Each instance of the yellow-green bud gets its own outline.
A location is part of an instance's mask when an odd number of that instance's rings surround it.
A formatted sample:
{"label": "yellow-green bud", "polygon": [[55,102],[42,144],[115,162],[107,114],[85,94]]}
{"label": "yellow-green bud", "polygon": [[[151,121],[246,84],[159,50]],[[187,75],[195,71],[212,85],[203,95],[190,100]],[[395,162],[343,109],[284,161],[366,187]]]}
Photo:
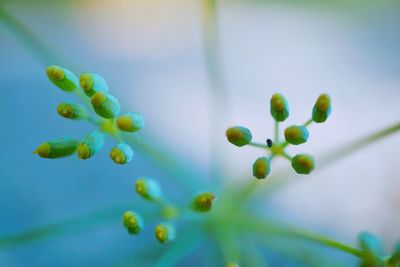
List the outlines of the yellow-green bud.
{"label": "yellow-green bud", "polygon": [[64,157],[73,154],[76,150],[78,146],[79,142],[79,141],[70,137],[62,137],[46,142],[45,142],[39,145],[39,147],[33,152],[36,153],[41,157],[44,158],[51,158],[51,159]]}
{"label": "yellow-green bud", "polygon": [[152,179],[148,178],[143,178],[136,180],[135,187],[137,193],[145,199],[148,200],[152,201],[159,200],[162,196],[162,191],[160,186],[159,183]]}
{"label": "yellow-green bud", "polygon": [[254,162],[253,167],[253,176],[257,178],[258,179],[264,179],[269,175],[271,168],[269,159],[265,157],[260,157]]}
{"label": "yellow-green bud", "polygon": [[161,243],[167,243],[172,241],[175,239],[176,235],[175,227],[170,224],[164,223],[166,224],[160,224],[156,226],[155,231],[155,236],[157,240]]}
{"label": "yellow-green bud", "polygon": [[363,253],[362,257],[362,261],[363,265],[361,266],[366,266],[377,267],[384,266],[383,264],[383,260],[381,256],[382,251],[380,243],[378,239],[374,236],[366,232],[362,232],[358,237],[360,247]]}
{"label": "yellow-green bud", "polygon": [[101,92],[97,92],[92,96],[91,101],[94,111],[100,116],[104,118],[113,118],[119,114],[120,110],[120,105],[117,99],[114,97],[108,94]]}
{"label": "yellow-green bud", "polygon": [[250,130],[244,127],[240,126],[237,126],[227,129],[226,134],[228,141],[236,146],[241,147],[250,143],[252,139],[252,135]]}
{"label": "yellow-green bud", "polygon": [[51,65],[53,66],[49,66],[46,70],[46,73],[50,81],[62,90],[71,92],[78,88],[79,84],[78,79],[73,73],[66,69],[55,65]]}
{"label": "yellow-green bud", "polygon": [[302,144],[306,142],[308,140],[309,134],[309,133],[306,127],[302,126],[291,126],[287,128],[286,127],[284,134],[286,141],[291,144],[296,145]]}
{"label": "yellow-green bud", "polygon": [[231,262],[232,263],[229,263],[225,266],[228,267],[240,267],[239,264]]}
{"label": "yellow-green bud", "polygon": [[314,164],[314,159],[312,156],[305,154],[299,154],[295,156],[294,156],[291,161],[291,164],[296,173],[301,174],[307,174],[311,173],[314,168],[315,162]]}
{"label": "yellow-green bud", "polygon": [[70,119],[76,120],[83,119],[86,115],[86,113],[84,109],[78,105],[69,103],[62,103],[57,106],[57,113],[61,116],[65,118]]}
{"label": "yellow-green bud", "polygon": [[92,73],[85,73],[81,74],[80,79],[79,78],[80,85],[84,92],[87,96],[92,97],[95,93],[100,92],[107,93],[108,91],[108,86],[106,82],[102,76]]}
{"label": "yellow-green bud", "polygon": [[144,128],[145,124],[144,118],[142,114],[133,112],[132,112],[127,113],[122,115],[119,115],[116,119],[116,124],[118,128],[122,131],[131,132],[135,132],[143,128]]}
{"label": "yellow-green bud", "polygon": [[77,150],[77,154],[79,159],[87,159],[93,156],[99,151],[101,150],[104,145],[106,135],[103,133],[99,131],[93,131],[85,137],[85,138],[79,145]]}
{"label": "yellow-green bud", "polygon": [[211,210],[213,201],[214,201],[215,197],[213,193],[208,192],[204,192],[195,196],[192,202],[191,206],[194,211],[201,212],[207,212]]}
{"label": "yellow-green bud", "polygon": [[116,163],[121,165],[130,162],[134,154],[134,153],[131,147],[127,144],[121,143],[111,149],[110,154],[111,159]]}
{"label": "yellow-green bud", "polygon": [[326,121],[330,114],[332,109],[330,97],[328,94],[323,94],[318,97],[318,98],[313,108],[312,113],[312,118],[314,122],[321,123]]}
{"label": "yellow-green bud", "polygon": [[123,224],[127,230],[130,234],[135,235],[137,234],[143,229],[144,225],[142,218],[137,214],[131,211],[126,211],[123,215]]}
{"label": "yellow-green bud", "polygon": [[284,121],[289,115],[289,107],[287,102],[285,98],[280,94],[275,94],[271,97],[270,102],[270,111],[273,118],[277,121]]}

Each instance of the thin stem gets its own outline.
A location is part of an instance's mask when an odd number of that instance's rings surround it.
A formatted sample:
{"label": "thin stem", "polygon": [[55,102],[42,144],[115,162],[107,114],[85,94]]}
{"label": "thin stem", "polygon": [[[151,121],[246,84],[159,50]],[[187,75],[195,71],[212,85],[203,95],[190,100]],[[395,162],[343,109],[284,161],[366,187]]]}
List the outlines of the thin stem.
{"label": "thin stem", "polygon": [[331,238],[324,235],[299,228],[291,226],[286,226],[281,223],[266,222],[265,219],[260,218],[256,219],[257,215],[247,215],[240,218],[251,218],[251,220],[247,219],[242,219],[240,225],[246,230],[252,231],[256,234],[262,233],[268,236],[274,235],[281,236],[285,236],[293,238],[299,238],[323,245],[329,247],[339,250],[358,257],[362,257],[362,252],[358,249],[351,246],[335,240]]}
{"label": "thin stem", "polygon": [[385,128],[379,131],[373,133],[351,143],[342,146],[334,150],[323,155],[319,161],[319,169],[326,166],[330,165],[335,162],[367,146],[380,140],[397,132],[400,130],[400,121],[391,126]]}
{"label": "thin stem", "polygon": [[222,179],[223,175],[222,170],[220,166],[224,165],[223,160],[224,158],[221,152],[221,134],[224,130],[225,125],[225,121],[229,116],[228,94],[223,69],[223,65],[220,48],[220,42],[218,26],[218,0],[202,0],[203,37],[203,47],[204,51],[206,72],[209,84],[209,102],[211,106],[210,116],[211,130],[210,148],[211,176],[213,178]]}
{"label": "thin stem", "polygon": [[289,160],[290,162],[292,159],[292,157],[285,152],[282,152],[281,156],[282,154],[282,158],[283,157]]}
{"label": "thin stem", "polygon": [[274,134],[274,143],[278,144],[279,142],[279,123],[276,119],[275,121]]}
{"label": "thin stem", "polygon": [[247,145],[251,146],[264,149],[270,149],[266,144],[260,143],[252,142]]}
{"label": "thin stem", "polygon": [[[0,249],[4,249],[26,244],[32,242],[68,234],[75,234],[85,232],[114,224],[120,222],[122,213],[131,206],[131,203],[123,203],[125,204],[116,205],[112,207],[105,208],[82,215],[71,218],[23,232],[6,236],[0,237]],[[155,214],[148,214],[147,219]]]}
{"label": "thin stem", "polygon": [[290,144],[286,141],[280,145],[282,149],[283,149],[289,145]]}
{"label": "thin stem", "polygon": [[304,127],[308,127],[313,121],[313,120],[311,117],[308,121],[303,124]]}

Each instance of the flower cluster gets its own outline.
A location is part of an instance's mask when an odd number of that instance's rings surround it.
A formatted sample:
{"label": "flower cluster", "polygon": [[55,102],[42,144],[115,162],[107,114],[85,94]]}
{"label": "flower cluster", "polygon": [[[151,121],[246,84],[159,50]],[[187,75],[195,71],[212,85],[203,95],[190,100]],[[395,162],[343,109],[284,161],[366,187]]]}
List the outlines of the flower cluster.
{"label": "flower cluster", "polygon": [[279,123],[285,121],[289,116],[289,108],[287,100],[280,94],[274,94],[270,100],[270,112],[275,121],[275,140],[267,139],[267,145],[262,144],[252,143],[252,135],[250,130],[242,126],[237,126],[227,129],[226,136],[229,142],[236,146],[241,147],[247,145],[251,145],[266,149],[270,152],[268,157],[260,157],[253,163],[253,175],[258,179],[263,179],[267,177],[271,170],[271,160],[276,156],[281,156],[291,161],[292,168],[299,174],[309,174],[314,168],[315,163],[313,156],[306,154],[298,154],[292,157],[286,153],[285,149],[289,144],[294,145],[299,145],[307,142],[309,136],[309,132],[307,128],[312,122],[321,123],[325,122],[329,116],[332,110],[331,101],[329,95],[323,94],[319,96],[312,110],[312,118],[302,125],[293,125],[285,129],[284,133],[285,141],[280,142],[279,137]]}
{"label": "flower cluster", "polygon": [[[150,178],[141,178],[136,180],[135,187],[137,194],[147,201],[159,206],[162,217],[167,221],[157,224],[154,230],[155,238],[162,244],[168,243],[174,240],[176,235],[175,221],[179,220],[179,215],[183,210],[172,204],[167,201],[158,182]],[[203,192],[194,196],[188,208],[193,211],[198,212],[207,212],[211,210],[213,202],[215,198],[213,193],[208,192]],[[139,234],[144,227],[144,221],[142,217],[139,213],[132,211],[126,211],[123,215],[123,223],[129,234],[135,235]]]}
{"label": "flower cluster", "polygon": [[121,132],[133,133],[138,131],[144,127],[144,119],[142,115],[135,112],[131,112],[120,114],[121,108],[119,102],[114,96],[110,95],[108,86],[104,78],[99,75],[92,73],[82,73],[78,79],[72,72],[64,68],[54,65],[47,68],[46,71],[49,80],[60,89],[66,92],[75,93],[82,98],[83,102],[88,104],[88,107],[94,111],[95,117],[89,114],[88,110],[81,106],[73,103],[62,103],[57,106],[57,113],[64,118],[74,120],[88,120],[100,128],[89,133],[82,139],[77,139],[70,137],[62,137],[41,143],[34,152],[43,158],[59,158],[71,155],[76,152],[78,158],[86,160],[92,157],[96,154],[103,148],[107,135],[111,136],[117,143],[111,150],[109,154],[112,160],[118,164],[127,164],[132,158],[134,153],[130,145],[122,141]]}

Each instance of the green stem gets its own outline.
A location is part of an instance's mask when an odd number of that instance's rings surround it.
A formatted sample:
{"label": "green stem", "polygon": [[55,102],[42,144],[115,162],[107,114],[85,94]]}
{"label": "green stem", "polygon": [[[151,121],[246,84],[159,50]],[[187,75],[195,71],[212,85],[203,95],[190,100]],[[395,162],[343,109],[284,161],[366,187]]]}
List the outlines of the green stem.
{"label": "green stem", "polygon": [[400,121],[390,126],[378,131],[357,140],[351,143],[342,146],[332,151],[327,153],[321,157],[318,163],[318,168],[320,169],[327,166],[331,165],[332,163],[344,158],[367,146],[372,144],[399,131],[400,129]]}
{"label": "green stem", "polygon": [[270,149],[266,144],[260,143],[258,143],[252,142],[247,145],[251,146],[264,149]]}
{"label": "green stem", "polygon": [[313,121],[312,117],[311,119],[310,119],[302,125],[305,127],[308,127]]}
{"label": "green stem", "polygon": [[289,160],[290,162],[292,159],[292,157],[285,152],[282,152],[281,156]]}
{"label": "green stem", "polygon": [[275,121],[274,134],[274,142],[275,144],[279,144],[279,123],[276,119]]}
{"label": "green stem", "polygon": [[122,213],[132,205],[128,203],[126,203],[98,210],[90,213],[47,225],[23,232],[2,237],[0,237],[0,249],[4,249],[26,244],[32,242],[68,234],[75,234],[111,225],[120,221]]}
{"label": "green stem", "polygon": [[220,181],[224,175],[220,166],[224,165],[223,161],[224,157],[221,152],[221,141],[222,135],[219,134],[224,130],[226,120],[229,118],[228,94],[223,70],[223,66],[220,49],[220,43],[218,27],[218,5],[217,0],[202,0],[203,34],[203,44],[205,59],[206,72],[209,84],[209,101],[211,108],[210,114],[211,129],[210,150],[211,172],[211,178],[216,178]]}
{"label": "green stem", "polygon": [[292,226],[284,226],[284,224],[280,223],[265,222],[263,218],[256,218],[256,215],[247,215],[241,217],[250,218],[252,220],[246,219],[242,219],[240,226],[247,230],[252,231],[256,234],[264,233],[267,236],[275,235],[285,237],[294,238],[298,238],[316,243],[339,250],[357,257],[362,257],[362,252],[358,249],[351,246],[335,240],[331,238],[324,235],[299,228],[296,228]]}

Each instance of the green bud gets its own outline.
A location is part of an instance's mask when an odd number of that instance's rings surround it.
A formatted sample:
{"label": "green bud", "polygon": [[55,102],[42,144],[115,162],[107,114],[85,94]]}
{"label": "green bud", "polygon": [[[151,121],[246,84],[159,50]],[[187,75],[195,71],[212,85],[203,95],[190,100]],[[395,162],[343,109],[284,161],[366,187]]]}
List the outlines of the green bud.
{"label": "green bud", "polygon": [[250,130],[244,127],[240,126],[237,126],[227,129],[226,134],[228,141],[236,146],[241,147],[250,143],[252,139],[252,135]]}
{"label": "green bud", "polygon": [[78,105],[74,104],[66,103],[62,103],[57,106],[57,113],[61,116],[65,118],[70,119],[76,120],[83,119],[86,115],[86,113],[84,109]]}
{"label": "green bud", "polygon": [[175,227],[170,224],[166,224],[160,224],[156,226],[155,231],[155,236],[157,240],[161,243],[167,243],[172,241],[175,239],[176,235]]}
{"label": "green bud", "polygon": [[70,137],[62,137],[46,142],[45,142],[39,145],[39,147],[33,152],[44,158],[51,158],[51,159],[64,157],[73,154],[76,150],[78,146],[79,142],[79,141],[74,139]]}
{"label": "green bud", "polygon": [[68,70],[55,65],[51,65],[53,66],[49,66],[46,70],[46,73],[50,81],[62,90],[71,92],[78,88],[78,79],[73,73]]}
{"label": "green bud", "polygon": [[302,126],[291,126],[287,128],[286,128],[284,133],[286,141],[291,144],[296,145],[302,144],[306,142],[308,140],[309,134],[309,133],[306,127]]}
{"label": "green bud", "polygon": [[301,174],[309,174],[314,168],[315,162],[314,164],[314,159],[312,156],[305,154],[299,154],[295,156],[294,156],[291,161],[291,164],[296,173]]}
{"label": "green bud", "polygon": [[194,211],[201,212],[207,212],[211,210],[213,201],[214,201],[215,197],[213,193],[208,192],[204,192],[195,196],[192,202],[191,207]]}
{"label": "green bud", "polygon": [[373,267],[378,267],[382,266],[383,267],[383,261],[381,257],[381,246],[379,240],[374,236],[369,233],[365,232],[362,232],[358,237],[360,247],[363,252],[362,261],[364,265],[364,266]]}
{"label": "green bud", "polygon": [[136,180],[135,186],[136,190],[137,193],[144,198],[151,201],[159,200],[162,196],[162,191],[160,186],[158,182],[152,179],[148,178],[143,178]]}
{"label": "green bud", "polygon": [[121,165],[130,162],[134,154],[134,153],[131,147],[127,144],[121,143],[111,149],[110,154],[111,159],[116,163]]}
{"label": "green bud", "polygon": [[289,115],[289,107],[286,99],[280,94],[275,94],[271,97],[270,102],[270,111],[272,116],[276,121],[280,121],[281,122],[286,120],[286,119]]}
{"label": "green bud", "polygon": [[117,127],[122,131],[131,132],[135,132],[143,128],[144,128],[145,124],[144,118],[142,114],[137,113],[133,112],[129,112],[129,113],[124,114],[117,117],[116,122]]}
{"label": "green bud", "polygon": [[131,211],[126,211],[123,215],[123,224],[127,230],[130,234],[135,235],[137,234],[143,229],[144,225],[142,218],[137,214]]}
{"label": "green bud", "polygon": [[[397,267],[400,265],[400,242],[396,244],[395,250],[393,254],[391,256],[388,261],[389,265],[390,266]],[[397,266],[396,265],[397,263]]]}
{"label": "green bud", "polygon": [[321,94],[318,98],[313,108],[312,113],[312,118],[314,122],[321,123],[326,121],[330,114],[332,109],[331,103],[330,96],[326,94]]}
{"label": "green bud", "polygon": [[231,262],[232,263],[229,263],[225,266],[228,267],[240,267],[239,264]]}
{"label": "green bud", "polygon": [[85,137],[85,138],[79,145],[77,150],[78,158],[81,159],[87,159],[93,156],[99,151],[101,150],[105,142],[105,137],[107,136],[103,133],[99,131],[93,131]]}
{"label": "green bud", "polygon": [[271,168],[269,159],[265,157],[260,157],[254,162],[253,167],[253,176],[257,178],[258,179],[263,179],[267,177],[269,175]]}
{"label": "green bud", "polygon": [[111,95],[100,92],[97,92],[92,96],[91,101],[93,107],[95,112],[100,116],[104,118],[113,118],[119,114],[120,110],[120,105],[117,99]]}
{"label": "green bud", "polygon": [[106,93],[108,92],[108,86],[104,78],[99,75],[92,73],[85,73],[81,74],[80,79],[79,78],[80,85],[84,92],[87,96],[92,97],[95,93],[99,92]]}

